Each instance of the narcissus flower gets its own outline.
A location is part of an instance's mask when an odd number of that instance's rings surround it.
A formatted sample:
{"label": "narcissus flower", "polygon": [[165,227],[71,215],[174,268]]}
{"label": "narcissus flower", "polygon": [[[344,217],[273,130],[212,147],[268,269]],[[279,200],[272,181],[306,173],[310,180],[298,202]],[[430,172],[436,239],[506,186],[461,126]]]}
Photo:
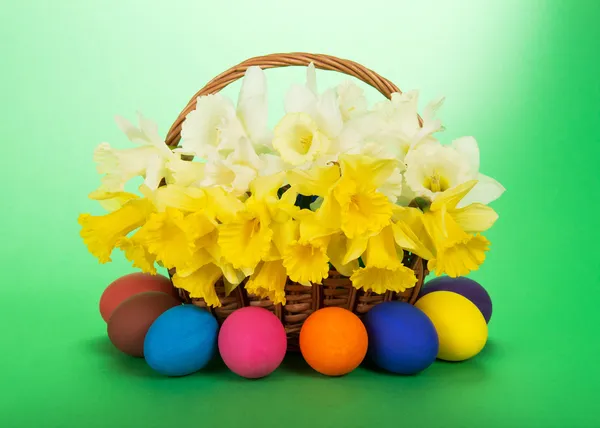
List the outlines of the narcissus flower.
{"label": "narcissus flower", "polygon": [[501,196],[505,189],[502,185],[495,180],[479,172],[479,151],[477,143],[473,137],[464,137],[454,141],[451,146],[445,146],[438,143],[423,144],[408,153],[405,160],[407,166],[405,176],[409,188],[417,196],[423,196],[433,200],[445,191],[472,180],[476,180],[477,184],[463,199],[459,206],[465,206],[474,202],[488,204]]}
{"label": "narcissus flower", "polygon": [[402,264],[402,250],[396,247],[392,227],[388,225],[378,234],[369,239],[366,251],[363,257],[366,267],[357,269],[350,278],[353,284],[356,288],[381,294],[389,290],[398,292],[402,292],[409,288],[414,287],[417,281],[414,271]]}
{"label": "narcissus flower", "polygon": [[218,280],[222,278],[223,274],[220,268],[216,264],[209,263],[194,271],[186,275],[182,275],[178,272],[173,275],[172,280],[175,287],[183,289],[189,292],[191,298],[203,298],[208,306],[218,307],[222,305],[216,293],[215,286]]}
{"label": "narcissus flower", "polygon": [[489,248],[489,241],[479,233],[489,229],[497,219],[497,215],[493,209],[482,204],[472,204],[457,209],[457,205],[472,188],[478,183],[474,180],[465,183],[443,193],[435,200],[422,216],[423,225],[433,245],[432,251],[435,256],[429,260],[428,267],[431,271],[435,271],[436,275],[446,274],[452,277],[463,276],[476,269],[484,262],[486,252]]}
{"label": "narcissus flower", "polygon": [[88,214],[81,214],[78,219],[81,229],[80,234],[89,252],[97,258],[101,264],[111,261],[110,255],[120,239],[136,229],[144,225],[154,208],[151,202],[144,198],[136,198],[128,201],[119,208],[103,216],[95,216]]}
{"label": "narcissus flower", "polygon": [[253,275],[251,275],[248,281],[245,285],[246,290],[250,293],[258,296],[262,298],[269,298],[275,304],[286,304],[285,293],[285,287],[287,279],[287,273],[281,259],[273,261],[261,262],[258,266]]}

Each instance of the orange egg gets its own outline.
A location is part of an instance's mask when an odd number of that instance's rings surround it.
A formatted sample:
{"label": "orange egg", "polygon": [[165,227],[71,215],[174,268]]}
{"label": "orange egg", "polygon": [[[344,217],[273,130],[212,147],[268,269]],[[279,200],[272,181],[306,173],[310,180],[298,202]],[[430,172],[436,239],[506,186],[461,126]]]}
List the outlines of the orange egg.
{"label": "orange egg", "polygon": [[366,329],[361,320],[349,310],[335,307],[329,307],[317,311],[310,315],[304,323],[299,336],[301,353],[308,364],[319,373],[330,376],[340,376],[349,373],[358,367],[366,356],[368,345],[368,337]]}

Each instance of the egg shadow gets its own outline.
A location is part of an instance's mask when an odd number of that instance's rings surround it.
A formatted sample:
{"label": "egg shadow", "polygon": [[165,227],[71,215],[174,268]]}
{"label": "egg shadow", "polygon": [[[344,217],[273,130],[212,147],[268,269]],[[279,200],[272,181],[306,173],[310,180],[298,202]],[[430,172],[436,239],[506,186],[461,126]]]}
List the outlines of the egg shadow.
{"label": "egg shadow", "polygon": [[114,347],[110,341],[107,336],[99,336],[94,338],[88,339],[84,341],[82,347],[86,350],[96,355],[103,356],[112,356],[118,352]]}
{"label": "egg shadow", "polygon": [[302,356],[301,352],[288,352],[278,370],[280,370],[285,373],[288,373],[305,377],[323,378],[323,376],[310,367],[306,362]]}
{"label": "egg shadow", "polygon": [[481,351],[478,356],[486,358],[497,358],[503,354],[503,348],[499,345],[497,341],[488,339],[487,343]]}
{"label": "egg shadow", "polygon": [[436,360],[424,373],[429,377],[450,382],[457,385],[462,384],[474,385],[487,382],[489,376],[489,372],[486,362],[476,356],[470,360],[455,362],[450,361]]}
{"label": "egg shadow", "polygon": [[150,369],[143,358],[139,357],[135,357],[125,354],[114,347],[106,335],[88,339],[83,342],[82,346],[84,350],[98,357],[102,360],[102,364],[106,363],[109,368],[117,373],[121,376],[131,376],[149,378],[157,378],[162,376]]}

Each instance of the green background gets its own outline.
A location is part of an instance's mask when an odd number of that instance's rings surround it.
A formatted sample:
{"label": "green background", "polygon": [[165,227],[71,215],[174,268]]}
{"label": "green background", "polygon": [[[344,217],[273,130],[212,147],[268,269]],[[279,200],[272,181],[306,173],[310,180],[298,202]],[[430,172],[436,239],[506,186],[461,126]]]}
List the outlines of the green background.
{"label": "green background", "polygon": [[[600,282],[597,243],[600,143],[600,29],[600,1],[392,1],[372,0],[352,6],[351,2],[319,0],[273,1],[94,0],[0,1],[0,102],[2,205],[0,213],[2,284],[0,290],[0,427],[314,426],[525,427],[600,427],[597,403],[599,381],[598,346]],[[127,358],[111,348],[96,305],[103,288],[118,276],[133,271],[118,252],[112,264],[99,265],[81,243],[76,217],[81,212],[101,212],[86,196],[99,182],[92,160],[93,147],[105,140],[120,148],[128,144],[112,120],[116,113],[134,120],[136,109],[158,122],[163,135],[193,93],[216,74],[250,56],[286,51],[321,52],[356,60],[388,77],[404,90],[420,89],[425,101],[442,94],[448,98],[442,113],[447,129],[441,141],[474,134],[482,150],[482,171],[498,179],[509,190],[494,205],[501,218],[488,236],[493,244],[486,264],[472,276],[488,289],[495,303],[488,346],[476,359],[460,364],[437,363],[417,377],[396,377],[361,369],[339,380],[318,376],[293,358],[269,378],[256,382],[239,379],[219,365],[211,372],[178,379],[160,378],[141,361]],[[282,111],[281,100],[288,83],[305,79],[302,68],[268,71],[274,119]],[[320,86],[338,83],[342,76],[320,71]],[[369,100],[380,99],[371,89]],[[234,96],[236,85],[226,92]]]}

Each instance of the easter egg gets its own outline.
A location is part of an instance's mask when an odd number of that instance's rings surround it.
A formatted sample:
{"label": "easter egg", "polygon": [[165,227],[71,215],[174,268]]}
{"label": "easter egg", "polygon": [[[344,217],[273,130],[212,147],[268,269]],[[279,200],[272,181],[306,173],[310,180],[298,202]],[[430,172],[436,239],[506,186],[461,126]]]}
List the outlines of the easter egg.
{"label": "easter egg", "polygon": [[194,373],[206,366],[215,354],[218,329],[218,322],[211,313],[192,304],[187,304],[170,308],[161,314],[151,325],[145,337],[143,349],[145,359],[149,366],[159,373],[168,376],[183,376]]}
{"label": "easter egg", "polygon": [[368,356],[376,365],[388,371],[399,374],[410,375],[415,374],[429,367],[435,360],[439,350],[439,344],[436,330],[432,322],[425,313],[406,302],[392,301],[378,304],[366,314],[364,321],[368,333],[369,341]]}
{"label": "easter egg", "polygon": [[137,272],[120,277],[112,282],[105,290],[100,298],[99,307],[102,318],[107,322],[117,306],[125,300],[134,295],[142,292],[153,291],[161,291],[178,298],[177,290],[172,284],[169,278],[162,275],[153,275],[145,273]]}
{"label": "easter egg", "polygon": [[107,331],[110,340],[116,348],[125,353],[132,356],[139,357],[143,357],[143,347],[146,334],[152,324],[162,313],[171,308],[180,305],[180,301],[171,295],[162,292],[154,291],[150,291],[137,294],[122,302],[113,312],[107,324]]}
{"label": "easter egg", "polygon": [[452,278],[452,277],[443,276],[432,279],[424,285],[419,294],[419,298],[434,291],[448,291],[457,293],[468,299],[477,306],[483,315],[488,324],[492,314],[492,301],[487,291],[477,282],[469,278],[463,277]]}
{"label": "easter egg", "polygon": [[267,376],[279,367],[285,357],[287,346],[287,336],[281,321],[272,313],[265,309],[257,307],[246,307],[235,311],[228,316],[221,327],[218,337],[218,349],[223,360],[229,369],[238,375],[247,378],[261,378]]}
{"label": "easter egg", "polygon": [[448,361],[462,361],[474,357],[484,348],[488,335],[487,323],[479,310],[471,301],[457,293],[446,291],[435,291],[424,296],[416,302],[415,306],[424,312],[434,324],[438,335],[439,343],[438,359]]}
{"label": "easter egg", "polygon": [[301,352],[305,360],[313,369],[322,374],[330,376],[341,376],[351,372],[359,366],[366,356],[368,345],[368,337],[366,328],[360,319],[350,311],[342,308],[328,307],[316,311],[307,318],[302,326],[299,339]]}

